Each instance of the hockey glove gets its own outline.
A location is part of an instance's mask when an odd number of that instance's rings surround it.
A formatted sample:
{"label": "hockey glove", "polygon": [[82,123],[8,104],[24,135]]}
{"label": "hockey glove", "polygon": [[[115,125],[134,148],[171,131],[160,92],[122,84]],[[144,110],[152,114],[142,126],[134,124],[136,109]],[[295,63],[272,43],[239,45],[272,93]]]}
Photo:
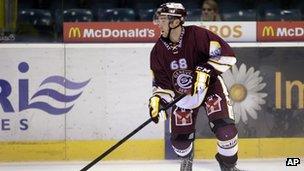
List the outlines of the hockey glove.
{"label": "hockey glove", "polygon": [[194,76],[194,83],[192,87],[192,94],[190,95],[194,96],[193,95],[202,93],[204,90],[208,88],[210,79],[210,69],[208,69],[200,66],[196,68]]}
{"label": "hockey glove", "polygon": [[153,122],[158,123],[160,119],[161,120],[166,120],[167,116],[166,112],[163,110],[160,111],[161,103],[161,98],[157,95],[153,96],[149,99],[149,109],[150,117],[152,118]]}

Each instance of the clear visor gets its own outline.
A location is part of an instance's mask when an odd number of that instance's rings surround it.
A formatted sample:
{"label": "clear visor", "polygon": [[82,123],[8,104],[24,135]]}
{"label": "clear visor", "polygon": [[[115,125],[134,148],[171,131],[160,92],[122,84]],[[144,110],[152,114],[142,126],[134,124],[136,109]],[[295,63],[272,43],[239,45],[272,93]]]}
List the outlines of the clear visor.
{"label": "clear visor", "polygon": [[173,21],[175,17],[174,16],[166,15],[160,15],[159,13],[155,13],[153,17],[153,23],[156,25],[167,24],[171,22],[173,22]]}

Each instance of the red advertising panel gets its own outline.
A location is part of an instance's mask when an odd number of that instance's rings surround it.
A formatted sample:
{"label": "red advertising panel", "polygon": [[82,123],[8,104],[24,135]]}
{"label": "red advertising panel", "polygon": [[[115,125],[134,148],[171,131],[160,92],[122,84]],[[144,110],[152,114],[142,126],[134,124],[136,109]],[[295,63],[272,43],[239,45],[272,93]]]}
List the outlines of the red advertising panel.
{"label": "red advertising panel", "polygon": [[257,40],[261,42],[276,41],[304,41],[304,21],[285,22],[281,21],[282,22],[257,22]]}
{"label": "red advertising panel", "polygon": [[160,32],[157,26],[156,26],[151,22],[81,22],[75,23],[70,22],[68,23],[64,23],[64,42],[123,42],[155,42],[158,38],[160,36]]}

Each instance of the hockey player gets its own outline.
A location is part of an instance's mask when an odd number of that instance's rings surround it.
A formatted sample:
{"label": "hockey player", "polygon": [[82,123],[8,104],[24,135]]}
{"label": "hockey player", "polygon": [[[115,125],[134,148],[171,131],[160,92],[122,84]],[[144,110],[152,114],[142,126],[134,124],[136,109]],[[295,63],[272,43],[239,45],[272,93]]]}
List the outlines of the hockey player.
{"label": "hockey player", "polygon": [[210,127],[217,139],[217,154],[214,156],[219,163],[222,171],[238,171],[236,167],[238,147],[237,141],[238,135],[231,104],[229,102],[228,92],[220,75],[236,63],[236,59],[232,50],[228,44],[218,36],[207,30],[196,26],[183,26],[187,12],[181,3],[164,3],[157,10],[154,17],[154,23],[158,25],[161,32],[161,36],[156,43],[151,52],[150,57],[150,66],[153,73],[153,94],[149,101],[150,115],[155,123],[158,123],[159,119],[165,119],[166,115],[165,111],[160,111],[160,106],[172,101],[173,98],[183,94],[188,94],[172,108],[170,116],[170,127],[172,147],[175,152],[181,159],[181,171],[191,171],[193,159],[193,142],[195,138],[195,124],[198,111],[200,106],[204,107],[208,116]]}

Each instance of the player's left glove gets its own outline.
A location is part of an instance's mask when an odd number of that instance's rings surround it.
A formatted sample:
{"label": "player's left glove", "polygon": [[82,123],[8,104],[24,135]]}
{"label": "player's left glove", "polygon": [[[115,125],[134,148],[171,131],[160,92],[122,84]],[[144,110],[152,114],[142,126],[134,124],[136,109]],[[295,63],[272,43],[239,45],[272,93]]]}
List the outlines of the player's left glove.
{"label": "player's left glove", "polygon": [[205,68],[200,66],[197,66],[194,75],[194,82],[192,86],[192,94],[190,95],[194,96],[193,95],[202,93],[204,90],[208,88],[210,80],[210,75],[209,73],[211,72],[210,69]]}

